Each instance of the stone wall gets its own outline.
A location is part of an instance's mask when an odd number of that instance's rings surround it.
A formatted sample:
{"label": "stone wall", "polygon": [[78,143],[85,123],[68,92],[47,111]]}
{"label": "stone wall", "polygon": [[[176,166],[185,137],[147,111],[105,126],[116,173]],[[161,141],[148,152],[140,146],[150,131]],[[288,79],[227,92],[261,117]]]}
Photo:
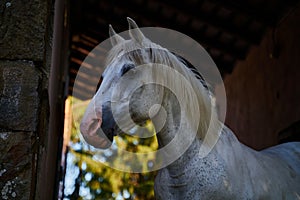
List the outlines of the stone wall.
{"label": "stone wall", "polygon": [[20,1],[12,0],[10,1],[0,1],[0,153],[0,199],[35,199],[37,164],[39,156],[38,151],[45,141],[40,140],[47,134],[47,104],[48,99],[47,94],[48,76],[50,68],[50,60],[48,55],[51,55],[50,41],[51,29],[50,5],[49,1],[39,0]]}
{"label": "stone wall", "polygon": [[[268,31],[260,45],[252,48],[249,53],[245,61],[238,62],[234,70],[230,75],[226,76],[224,81],[227,94],[227,116],[226,123],[236,134],[241,141],[257,149],[262,149],[274,145],[278,143],[278,133],[296,121],[300,121],[300,89],[299,85],[300,75],[300,29],[299,25],[300,19],[300,9],[298,8],[291,12],[283,19],[275,30]],[[275,40],[271,39],[274,32],[275,34]],[[280,54],[276,58],[276,53]]]}

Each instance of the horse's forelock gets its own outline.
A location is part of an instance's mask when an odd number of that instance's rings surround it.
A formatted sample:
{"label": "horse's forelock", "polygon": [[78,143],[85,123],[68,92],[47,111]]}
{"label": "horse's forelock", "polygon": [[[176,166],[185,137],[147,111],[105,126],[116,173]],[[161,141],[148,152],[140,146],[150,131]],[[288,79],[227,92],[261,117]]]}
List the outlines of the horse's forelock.
{"label": "horse's forelock", "polygon": [[[181,56],[175,53],[171,52],[164,48],[154,43],[149,40],[145,40],[142,48],[140,44],[133,40],[127,40],[119,44],[114,47],[109,54],[107,61],[107,63],[111,63],[115,57],[121,57],[126,60],[126,59],[134,62],[138,65],[142,64],[146,64],[150,61],[152,63],[164,64],[169,65],[177,70],[178,64],[177,62],[183,64],[186,68],[188,70],[200,81],[203,87],[207,90],[209,90],[208,85],[202,76],[196,68],[191,63]],[[145,53],[149,55],[142,55],[140,54]],[[146,57],[149,59],[145,60],[145,58]],[[173,59],[175,55],[176,59]]]}

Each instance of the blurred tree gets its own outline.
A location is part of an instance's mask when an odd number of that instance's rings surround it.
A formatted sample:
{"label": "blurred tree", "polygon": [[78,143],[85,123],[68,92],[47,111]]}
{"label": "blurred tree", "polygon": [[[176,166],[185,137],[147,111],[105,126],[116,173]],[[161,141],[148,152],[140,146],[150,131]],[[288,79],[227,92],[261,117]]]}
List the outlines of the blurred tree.
{"label": "blurred tree", "polygon": [[[158,149],[154,128],[151,122],[146,123],[143,129],[136,128],[132,133],[132,135],[122,134],[114,138],[115,142],[113,144],[112,150],[107,150],[99,152],[98,150],[90,146],[83,141],[78,128],[88,102],[83,102],[70,96],[72,104],[73,120],[71,137],[67,155],[67,165],[65,178],[64,199],[86,199],[107,200],[114,199],[119,200],[123,199],[150,200],[154,199],[154,184],[155,172],[137,173],[129,173],[120,171],[109,167],[107,163],[114,166],[118,166],[118,169],[122,168],[126,169],[128,163],[132,163],[133,159],[140,159],[125,156],[124,151],[143,153],[152,152]],[[152,162],[155,158],[147,154],[142,160],[135,160],[136,168],[146,171],[153,166]],[[134,136],[138,131],[138,136],[145,135],[152,135],[151,137],[145,138],[141,138]],[[123,156],[121,162],[118,156]]]}

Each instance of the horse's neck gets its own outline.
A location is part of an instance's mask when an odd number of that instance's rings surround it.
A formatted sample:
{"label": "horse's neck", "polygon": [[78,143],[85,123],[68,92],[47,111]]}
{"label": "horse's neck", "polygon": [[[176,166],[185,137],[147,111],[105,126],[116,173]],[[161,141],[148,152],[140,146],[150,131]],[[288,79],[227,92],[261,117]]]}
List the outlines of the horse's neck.
{"label": "horse's neck", "polygon": [[[198,137],[204,134],[198,134],[182,155],[177,158],[181,144],[172,148],[167,156],[176,156],[176,160],[160,171],[163,175],[157,177],[167,177],[167,179],[160,179],[160,181],[166,181],[171,185],[178,187],[194,184],[196,182],[190,182],[192,178],[190,177],[198,177],[205,184],[218,184],[224,180],[236,187],[235,190],[243,190],[243,186],[247,180],[251,180],[251,176],[254,172],[249,167],[257,169],[262,169],[258,172],[264,173],[264,172],[259,164],[264,163],[263,159],[257,160],[258,152],[251,149],[240,143],[231,130],[225,126],[220,129],[216,129],[213,131],[221,131],[221,135],[215,132],[209,134],[217,134],[213,136],[219,136],[217,141],[214,146],[211,146],[208,154],[202,157],[201,152],[201,147],[212,144],[209,142],[207,143]],[[160,149],[166,147],[174,138],[178,134],[184,134],[187,138],[192,135],[186,132],[192,132],[188,129],[180,131],[180,125],[188,124],[191,120],[191,116],[181,116],[189,113],[181,113],[180,110],[181,105],[176,100],[176,96],[169,95],[162,104],[167,114],[165,125],[157,134],[157,137]],[[159,113],[152,119],[155,127],[157,127],[157,124],[161,125],[162,117],[166,116]],[[206,179],[205,175],[212,175],[214,179]],[[214,180],[218,182],[211,183],[210,180]],[[205,124],[200,121],[199,125]]]}
{"label": "horse's neck", "polygon": [[[176,134],[186,134],[186,132],[178,132],[180,124],[189,123],[189,116],[180,116],[184,113],[180,113],[180,106],[177,101],[175,96],[170,95],[167,101],[163,101],[163,106],[167,114],[167,115],[164,127],[159,131],[158,130],[157,136],[160,149],[164,147],[170,143],[174,138]],[[245,152],[252,154],[248,149],[241,145],[231,130],[224,126],[222,130],[216,130],[219,131],[223,131],[216,145],[214,150],[210,154],[210,156],[215,157],[215,156],[220,157],[226,160],[234,155],[226,155],[235,151],[236,153],[235,157],[233,162],[239,160],[238,156],[241,155],[236,152]],[[199,151],[202,145],[206,145],[196,136],[192,143],[191,143],[186,151],[174,162],[170,164],[167,168],[172,175],[178,175],[184,173],[188,167],[188,163],[195,159],[195,157],[199,156]],[[155,126],[163,121],[160,117],[159,112],[158,115],[152,119]],[[175,148],[173,152],[177,152],[179,150]],[[181,122],[181,120],[186,120],[185,122]],[[233,163],[229,163],[227,164],[232,165]],[[224,152],[226,150],[227,154]]]}

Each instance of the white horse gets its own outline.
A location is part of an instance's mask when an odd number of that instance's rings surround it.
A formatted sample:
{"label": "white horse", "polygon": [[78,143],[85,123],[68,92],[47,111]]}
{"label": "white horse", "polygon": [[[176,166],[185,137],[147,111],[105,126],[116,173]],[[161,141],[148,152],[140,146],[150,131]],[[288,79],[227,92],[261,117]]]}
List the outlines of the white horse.
{"label": "white horse", "polygon": [[[129,104],[130,115],[134,122],[141,124],[147,120],[151,119],[155,127],[159,129],[157,136],[160,149],[165,147],[175,136],[178,130],[183,131],[178,134],[184,134],[195,131],[196,136],[191,142],[185,152],[174,162],[159,170],[155,182],[155,198],[164,200],[203,199],[300,199],[300,142],[282,144],[259,152],[240,143],[230,129],[217,120],[217,116],[212,106],[209,93],[192,71],[180,58],[147,39],[138,28],[134,21],[128,18],[131,40],[125,40],[110,27],[111,42],[113,47],[107,59],[107,67],[104,72],[101,86],[90,103],[81,122],[81,132],[87,142],[98,148],[106,148],[110,146],[114,136],[118,134],[119,129],[115,121],[126,122],[124,115]],[[148,70],[137,70],[137,66],[150,63],[158,63],[169,66],[182,74],[190,83],[195,95],[185,92],[186,102],[179,102],[172,92],[154,84],[148,84],[136,89],[137,84],[145,81],[144,77],[155,82],[160,80],[165,81],[173,87],[183,90],[181,81],[169,79],[167,73],[155,73]],[[213,129],[219,137],[218,141],[208,155],[204,157],[199,156],[200,145],[208,145],[203,142],[211,120]],[[198,124],[199,128],[195,130],[188,124],[194,121],[194,113],[201,113]],[[126,86],[119,90],[116,83],[122,78],[127,82]],[[161,124],[160,113],[163,107],[166,118],[163,128]],[[111,100],[113,90],[117,90],[118,103]],[[180,124],[184,124],[185,129],[178,128]],[[112,103],[116,112],[112,112],[111,107]],[[199,105],[195,111],[195,104]],[[178,152],[175,147],[173,152]]]}

